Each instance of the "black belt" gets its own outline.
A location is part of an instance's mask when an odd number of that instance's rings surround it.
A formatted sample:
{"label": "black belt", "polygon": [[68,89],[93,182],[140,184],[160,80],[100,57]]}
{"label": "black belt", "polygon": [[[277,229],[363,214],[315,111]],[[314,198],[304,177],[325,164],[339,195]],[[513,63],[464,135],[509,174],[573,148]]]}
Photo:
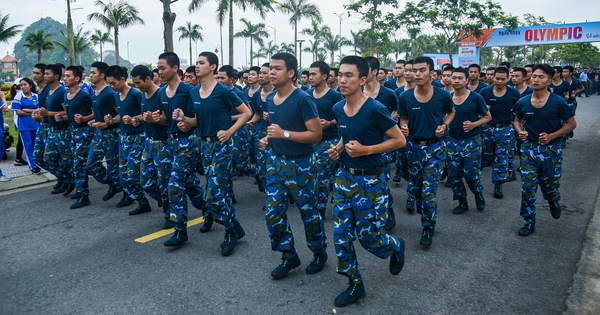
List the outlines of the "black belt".
{"label": "black belt", "polygon": [[300,159],[308,157],[312,155],[312,153],[305,153],[307,154],[299,155],[276,155],[283,159],[289,159],[293,160],[296,159]]}
{"label": "black belt", "polygon": [[410,141],[414,144],[425,146],[431,145],[439,142],[442,141],[442,138],[435,138],[437,139],[429,140],[412,140]]}
{"label": "black belt", "polygon": [[51,127],[55,128],[53,129],[60,130],[68,130],[69,126],[67,125],[56,125]]}
{"label": "black belt", "polygon": [[188,133],[177,132],[169,134],[169,138],[181,138],[188,137],[194,134],[192,133]]}
{"label": "black belt", "polygon": [[200,141],[210,142],[208,143],[213,142],[217,142],[221,141],[217,138],[219,137],[213,136],[203,136],[199,138],[202,140]]}
{"label": "black belt", "polygon": [[505,123],[490,124],[488,123],[489,126],[497,128],[509,126],[511,125],[511,122],[503,122]]}
{"label": "black belt", "polygon": [[141,131],[127,132],[121,133],[122,135],[127,136],[136,135],[140,134],[144,132],[143,130],[139,130]]}
{"label": "black belt", "polygon": [[377,167],[369,169],[363,170],[356,169],[348,167],[344,165],[343,164],[343,169],[347,172],[353,175],[359,175],[363,176],[372,175],[378,175],[382,173],[383,172],[383,168],[381,167]]}
{"label": "black belt", "polygon": [[331,140],[339,138],[339,136],[335,135],[337,136],[326,136],[328,137],[323,136],[323,140]]}
{"label": "black belt", "polygon": [[168,139],[167,137],[158,137],[148,136],[148,138],[154,141],[164,141]]}
{"label": "black belt", "polygon": [[84,127],[88,127],[88,125],[72,125],[71,127],[75,129],[83,128]]}

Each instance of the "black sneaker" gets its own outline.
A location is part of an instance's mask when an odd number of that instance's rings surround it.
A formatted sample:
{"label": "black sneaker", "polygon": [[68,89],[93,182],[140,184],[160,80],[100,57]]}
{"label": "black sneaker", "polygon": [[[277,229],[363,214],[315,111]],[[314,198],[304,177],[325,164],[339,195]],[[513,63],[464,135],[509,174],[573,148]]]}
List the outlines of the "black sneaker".
{"label": "black sneaker", "polygon": [[38,175],[42,174],[41,173],[41,168],[36,166],[37,167],[31,170],[33,174]]}
{"label": "black sneaker", "polygon": [[221,252],[222,256],[228,256],[232,254],[238,239],[238,235],[234,228],[233,229],[229,231],[225,231],[225,234],[224,241],[221,245]]}
{"label": "black sneaker", "polygon": [[176,230],[172,237],[164,243],[164,246],[170,247],[174,247],[179,246],[188,241],[187,230],[179,231],[181,230]]}
{"label": "black sneaker", "polygon": [[51,191],[51,194],[59,194],[64,193],[68,186],[68,184],[60,184],[58,187]]}
{"label": "black sneaker", "polygon": [[126,195],[126,193],[125,192],[121,200],[116,206],[118,208],[125,207],[134,203],[135,200]]}
{"label": "black sneaker", "polygon": [[54,190],[58,188],[63,185],[62,183],[58,182],[53,186],[53,190]]}
{"label": "black sneaker", "polygon": [[139,202],[139,203],[138,207],[128,213],[130,215],[136,215],[144,213],[149,212],[151,211],[151,207],[147,199],[146,198],[142,198]]}
{"label": "black sneaker", "polygon": [[175,227],[176,226],[176,222],[172,221],[168,219],[167,219],[163,225],[162,228],[165,229],[170,229]]}
{"label": "black sneaker", "polygon": [[323,254],[315,254],[311,263],[307,266],[306,270],[305,270],[307,274],[314,274],[319,272],[323,269],[326,262],[328,258],[328,256],[326,252],[321,253]]}
{"label": "black sneaker", "polygon": [[300,266],[301,262],[297,254],[293,257],[288,259],[289,258],[282,258],[282,263],[271,272],[271,277],[274,279],[280,279],[285,277],[291,270]]}
{"label": "black sneaker", "polygon": [[400,251],[398,252],[395,251],[390,258],[389,270],[392,275],[396,275],[400,273],[403,268],[405,260],[404,257],[405,247],[405,243],[403,239],[399,237],[400,247]]}
{"label": "black sneaker", "polygon": [[415,210],[415,208],[414,201],[410,200],[407,200],[406,206],[406,210],[410,212],[414,212]]}
{"label": "black sneaker", "polygon": [[445,187],[450,188],[452,187],[452,184],[447,180],[445,183]]}
{"label": "black sneaker", "polygon": [[479,211],[481,211],[485,209],[485,201],[484,196],[482,192],[479,192],[475,194],[475,196],[476,206]]}
{"label": "black sneaker", "polygon": [[432,242],[432,238],[434,233],[433,230],[433,228],[426,227],[423,229],[422,236],[420,242],[420,243],[423,247],[427,247],[431,246]]}
{"label": "black sneaker", "polygon": [[444,167],[443,170],[442,174],[439,181],[442,181],[447,178],[448,173],[447,168],[448,167]]}
{"label": "black sneaker", "polygon": [[262,182],[259,177],[260,176],[255,176],[256,183],[258,186],[259,193],[260,192],[264,192],[264,188]]}
{"label": "black sneaker", "polygon": [[204,217],[204,221],[203,225],[200,229],[201,234],[202,233],[205,233],[209,231],[212,228],[213,222],[214,221],[212,215],[208,215]]}
{"label": "black sneaker", "polygon": [[238,240],[243,238],[245,235],[246,234],[244,230],[240,224],[239,222],[234,224],[234,228],[238,236]]}
{"label": "black sneaker", "polygon": [[553,218],[555,219],[559,219],[561,215],[561,206],[559,202],[557,201],[555,202],[549,202],[550,211]]}
{"label": "black sneaker", "polygon": [[509,169],[507,180],[506,178],[506,182],[511,182],[516,180],[516,174],[514,170],[515,169],[511,169],[510,171]]}
{"label": "black sneaker", "polygon": [[83,196],[72,205],[71,204],[70,209],[76,209],[84,207],[88,205],[90,205],[90,201],[88,197],[89,196]]}
{"label": "black sneaker", "polygon": [[459,205],[453,209],[453,214],[461,214],[467,211],[468,211],[468,202],[466,199],[463,199],[459,200]]}
{"label": "black sneaker", "polygon": [[71,196],[71,199],[78,199],[82,197],[82,194],[80,192],[76,192],[75,194]]}
{"label": "black sneaker", "polygon": [[63,196],[68,196],[75,188],[75,186],[72,182],[71,184],[68,184],[63,194]]}
{"label": "black sneaker", "polygon": [[235,199],[235,195],[236,194],[232,193],[230,199],[231,197],[231,200],[232,204],[236,204],[237,202],[236,197]]}
{"label": "black sneaker", "polygon": [[396,172],[394,178],[393,177],[393,182],[401,182],[401,176],[399,172]]}
{"label": "black sneaker", "polygon": [[494,190],[494,197],[500,199],[502,199],[503,198],[502,185],[495,185]]}
{"label": "black sneaker", "polygon": [[107,201],[113,198],[117,193],[122,191],[113,186],[110,186],[108,192],[104,195],[102,199],[103,201]]}
{"label": "black sneaker", "polygon": [[362,282],[357,284],[351,283],[350,284],[347,290],[343,292],[336,297],[334,301],[334,305],[338,307],[346,306],[354,302],[358,299],[363,297],[366,295],[363,283]]}
{"label": "black sneaker", "polygon": [[519,229],[518,234],[520,236],[527,236],[534,232],[535,230],[535,223],[533,222],[526,224],[521,228]]}
{"label": "black sneaker", "polygon": [[385,230],[387,231],[391,231],[396,225],[395,214],[393,208],[389,207],[391,208],[388,208],[388,219],[384,226]]}

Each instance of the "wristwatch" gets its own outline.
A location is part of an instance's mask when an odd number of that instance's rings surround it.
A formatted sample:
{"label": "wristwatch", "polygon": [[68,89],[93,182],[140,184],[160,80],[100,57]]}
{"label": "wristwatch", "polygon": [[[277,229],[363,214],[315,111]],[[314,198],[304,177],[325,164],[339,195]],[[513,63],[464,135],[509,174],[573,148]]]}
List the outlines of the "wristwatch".
{"label": "wristwatch", "polygon": [[450,131],[448,130],[450,129],[448,124],[444,122],[443,125],[447,126],[446,127],[446,131]]}
{"label": "wristwatch", "polygon": [[283,134],[285,139],[289,139],[290,135],[290,132],[287,130],[285,130]]}

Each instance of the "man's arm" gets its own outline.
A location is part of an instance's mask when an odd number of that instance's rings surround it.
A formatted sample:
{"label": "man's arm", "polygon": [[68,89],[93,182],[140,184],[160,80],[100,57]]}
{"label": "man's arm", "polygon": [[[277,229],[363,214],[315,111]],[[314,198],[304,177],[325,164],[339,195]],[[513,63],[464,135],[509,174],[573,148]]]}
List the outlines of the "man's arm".
{"label": "man's arm", "polygon": [[[288,139],[300,143],[314,143],[320,141],[322,137],[322,129],[320,124],[320,120],[318,116],[317,116],[305,121],[306,131],[294,131],[288,130],[290,135]],[[271,124],[267,129],[268,137],[273,138],[284,138],[284,130],[277,124]]]}

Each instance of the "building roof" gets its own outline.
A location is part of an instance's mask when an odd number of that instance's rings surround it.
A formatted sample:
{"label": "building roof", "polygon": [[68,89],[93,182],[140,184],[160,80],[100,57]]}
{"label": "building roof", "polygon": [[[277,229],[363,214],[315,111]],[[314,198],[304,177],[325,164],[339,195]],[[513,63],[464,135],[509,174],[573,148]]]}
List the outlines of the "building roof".
{"label": "building roof", "polygon": [[0,58],[0,62],[6,63],[17,62],[17,59],[16,59],[12,56],[8,54],[6,56],[1,59]]}

